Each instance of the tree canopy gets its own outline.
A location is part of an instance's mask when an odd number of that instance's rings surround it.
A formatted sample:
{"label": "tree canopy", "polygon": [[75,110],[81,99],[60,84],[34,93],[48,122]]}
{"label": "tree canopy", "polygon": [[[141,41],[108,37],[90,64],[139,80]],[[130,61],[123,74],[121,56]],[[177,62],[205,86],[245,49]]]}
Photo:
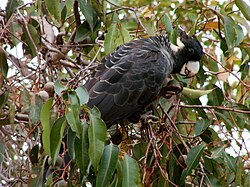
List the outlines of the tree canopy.
{"label": "tree canopy", "polygon": [[[174,1],[136,0],[47,0],[41,1],[9,0],[4,10],[0,9],[0,164],[0,185],[11,186],[152,186],[248,186],[250,182],[250,91],[249,69],[250,43],[250,4],[243,0],[221,1],[208,0]],[[177,83],[183,86],[182,92],[169,98],[163,97],[152,103],[152,117],[145,122],[132,123],[125,121],[121,128],[115,126],[108,130],[97,108],[87,107],[88,93],[83,85],[103,56],[115,50],[120,45],[134,39],[167,33],[171,41],[175,42],[178,27],[182,27],[189,35],[194,35],[202,44],[204,54],[201,61],[201,67],[196,77],[185,79],[178,75],[172,75]],[[110,134],[119,135],[122,140],[118,147],[110,138]],[[79,110],[83,111],[79,116]]]}

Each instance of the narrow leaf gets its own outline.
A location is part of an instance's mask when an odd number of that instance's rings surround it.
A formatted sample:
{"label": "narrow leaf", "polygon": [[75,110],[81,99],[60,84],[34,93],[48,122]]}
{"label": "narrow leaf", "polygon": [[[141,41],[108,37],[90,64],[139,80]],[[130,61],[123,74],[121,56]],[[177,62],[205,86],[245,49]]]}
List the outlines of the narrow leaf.
{"label": "narrow leaf", "polygon": [[139,172],[137,161],[125,154],[124,156],[123,169],[123,177],[122,186],[125,187],[137,186],[138,182],[138,178]]}
{"label": "narrow leaf", "polygon": [[237,46],[243,41],[244,37],[244,33],[242,27],[239,25],[235,25],[235,29],[237,38],[236,37],[235,45]]}
{"label": "narrow leaf", "polygon": [[[7,78],[8,68],[7,59],[6,54],[2,47],[0,47],[0,74],[2,74],[4,78]],[[1,89],[1,85],[0,87]]]}
{"label": "narrow leaf", "polygon": [[77,137],[80,138],[81,130],[81,123],[79,117],[79,110],[80,108],[79,101],[75,92],[74,93],[73,91],[68,93],[69,99],[70,100],[69,104],[66,105],[66,114],[65,114],[67,121],[69,124],[73,132],[76,132]]}
{"label": "narrow leaf", "polygon": [[83,176],[87,175],[87,170],[89,163],[90,160],[88,154],[89,145],[88,134],[88,124],[86,123],[82,123],[82,135],[80,139],[76,138],[75,145],[75,156],[76,162],[78,166],[80,169],[81,173]]}
{"label": "narrow leaf", "polygon": [[91,29],[93,31],[94,26],[96,21],[97,21],[97,18],[96,13],[92,6],[91,0],[78,0],[78,1],[80,5],[80,9],[87,21],[88,22]]}
{"label": "narrow leaf", "polygon": [[165,13],[164,21],[165,21],[167,33],[170,34],[173,28],[172,29],[172,24],[168,15],[166,14]]}
{"label": "narrow leaf", "polygon": [[250,20],[250,6],[243,0],[235,0],[236,5],[240,10],[244,16],[249,22]]}
{"label": "narrow leaf", "polygon": [[180,183],[180,185],[183,185],[185,182],[185,178],[190,174],[192,170],[196,168],[199,163],[201,156],[205,147],[205,145],[203,144],[201,145],[197,145],[199,146],[194,147],[191,149],[190,150],[187,156],[187,160],[186,161],[187,167],[183,172],[181,176]]}
{"label": "narrow leaf", "polygon": [[117,146],[113,144],[108,144],[110,145],[105,146],[103,153],[102,158],[99,169],[98,174],[97,172],[96,186],[101,187],[109,186],[108,185],[111,180],[117,165],[119,150],[118,146]]}
{"label": "narrow leaf", "polygon": [[116,40],[118,36],[118,30],[116,26],[116,23],[113,23],[113,25],[112,23],[108,29],[108,31],[106,37],[104,41],[104,47],[106,54],[111,53],[117,46],[113,44],[115,44],[114,40],[115,42],[115,38]]}
{"label": "narrow leaf", "polygon": [[225,154],[223,155],[226,160],[227,165],[232,171],[236,173],[237,166],[234,158],[224,151],[223,153]]}
{"label": "narrow leaf", "polygon": [[96,173],[102,154],[104,147],[104,141],[105,143],[107,129],[105,124],[99,116],[95,116],[91,112],[89,116],[90,120],[90,125],[88,131],[89,142],[91,142],[91,144],[89,146],[89,156],[93,166],[95,170]]}
{"label": "narrow leaf", "polygon": [[28,24],[28,31],[25,26],[23,29],[24,33],[23,32],[22,39],[25,43],[24,45],[23,43],[23,46],[25,50],[25,54],[31,54],[33,58],[34,57],[37,55],[36,50],[36,48],[40,46],[41,42],[40,41],[40,35],[39,35],[37,30],[36,29],[32,24]]}
{"label": "narrow leaf", "polygon": [[225,36],[226,42],[228,46],[229,49],[233,48],[235,45],[235,39],[236,35],[235,30],[234,28],[235,24],[234,20],[230,17],[225,15],[222,16],[223,18],[225,32]]}
{"label": "narrow leaf", "polygon": [[9,19],[15,11],[16,9],[19,5],[17,0],[9,0],[7,4],[6,11],[6,17],[8,21]]}
{"label": "narrow leaf", "polygon": [[60,80],[57,80],[54,84],[54,88],[57,95],[60,96],[62,95],[63,91],[65,91],[66,88],[60,83]]}
{"label": "narrow leaf", "polygon": [[60,5],[60,1],[58,0],[45,0],[45,4],[49,12],[58,22],[59,24],[61,20],[61,14]]}
{"label": "narrow leaf", "polygon": [[75,91],[79,99],[80,103],[80,105],[83,105],[87,103],[89,99],[89,95],[88,92],[85,87],[81,86],[79,86]]}
{"label": "narrow leaf", "polygon": [[50,151],[50,109],[52,105],[53,101],[52,97],[51,99],[47,100],[45,104],[43,106],[41,110],[40,116],[40,120],[43,127],[42,140],[44,149],[46,153],[50,156],[51,156]]}
{"label": "narrow leaf", "polygon": [[68,128],[67,135],[67,145],[70,158],[74,161],[75,159],[75,153],[76,149],[74,148],[76,148],[75,144],[76,138],[76,133],[71,130],[71,128]]}
{"label": "narrow leaf", "polygon": [[57,119],[53,125],[51,129],[50,140],[51,146],[50,144],[50,149],[52,160],[53,167],[55,165],[60,149],[63,135],[65,127],[66,127],[66,123],[65,117],[60,117],[62,118]]}
{"label": "narrow leaf", "polygon": [[204,95],[206,95],[210,93],[214,90],[214,88],[209,90],[202,90],[192,89],[185,87],[183,87],[183,89],[182,93],[186,95],[190,98],[195,99],[200,97]]}
{"label": "narrow leaf", "polygon": [[5,103],[6,104],[8,100],[9,92],[8,91],[3,93],[0,95],[0,111],[3,107],[4,105],[5,107]]}

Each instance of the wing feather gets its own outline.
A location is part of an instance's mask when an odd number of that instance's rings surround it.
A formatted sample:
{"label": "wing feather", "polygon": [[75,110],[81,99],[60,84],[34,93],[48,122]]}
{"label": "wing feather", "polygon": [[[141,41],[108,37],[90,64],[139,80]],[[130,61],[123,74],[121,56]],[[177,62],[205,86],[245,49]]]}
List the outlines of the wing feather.
{"label": "wing feather", "polygon": [[154,40],[140,39],[142,40],[135,40],[119,47],[115,52],[103,58],[101,62],[96,69],[92,76],[85,85],[89,92],[90,98],[88,105],[91,106],[96,105],[101,112],[102,116],[108,127],[117,121],[128,117],[142,110],[150,103],[154,100],[162,87],[163,82],[166,76],[169,76],[172,69],[170,59],[166,59],[159,48],[155,44]]}

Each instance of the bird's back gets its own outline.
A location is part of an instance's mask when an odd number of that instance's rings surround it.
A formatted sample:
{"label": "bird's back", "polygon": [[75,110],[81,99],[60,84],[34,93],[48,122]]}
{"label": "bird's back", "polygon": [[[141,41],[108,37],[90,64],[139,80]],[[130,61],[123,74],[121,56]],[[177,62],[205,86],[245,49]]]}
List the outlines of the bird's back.
{"label": "bird's back", "polygon": [[168,57],[161,51],[162,46],[167,49],[168,45],[168,40],[163,36],[157,36],[146,39],[135,40],[121,46],[114,52],[104,57],[90,78],[85,85],[85,86],[89,92],[90,99],[88,103],[89,107],[97,106],[101,112],[102,118],[106,123],[108,127],[110,126],[119,120],[129,117],[135,113],[140,112],[150,103],[154,100],[162,87],[163,82],[166,76],[169,76],[172,70],[173,59],[171,55],[171,51],[166,51],[170,53]]}

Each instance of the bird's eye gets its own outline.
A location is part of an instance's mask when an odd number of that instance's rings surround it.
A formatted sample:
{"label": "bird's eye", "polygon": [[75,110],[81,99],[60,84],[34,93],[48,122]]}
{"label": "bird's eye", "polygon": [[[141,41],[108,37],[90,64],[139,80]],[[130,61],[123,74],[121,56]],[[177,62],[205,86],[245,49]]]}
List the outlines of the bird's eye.
{"label": "bird's eye", "polygon": [[194,49],[190,48],[189,47],[188,51],[190,55],[194,55]]}

